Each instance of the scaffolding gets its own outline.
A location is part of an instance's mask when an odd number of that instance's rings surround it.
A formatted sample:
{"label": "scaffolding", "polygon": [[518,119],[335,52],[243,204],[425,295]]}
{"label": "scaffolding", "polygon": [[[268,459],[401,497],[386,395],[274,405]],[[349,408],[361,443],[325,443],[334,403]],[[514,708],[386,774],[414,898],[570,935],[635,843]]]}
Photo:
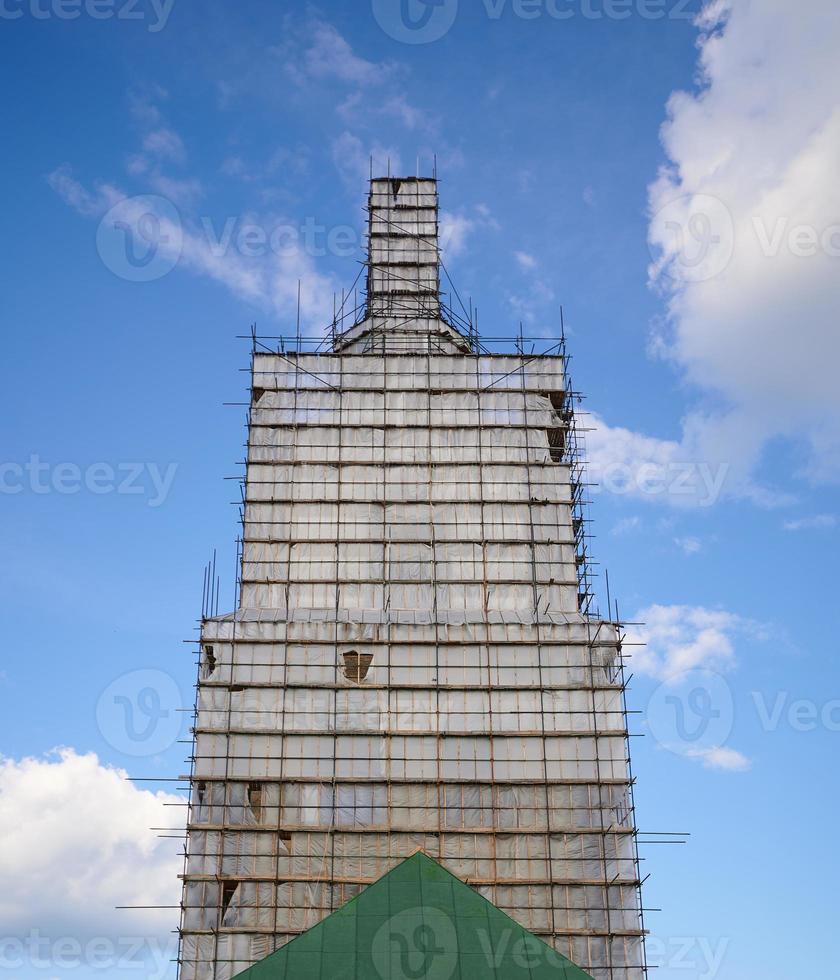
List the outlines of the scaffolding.
{"label": "scaffolding", "polygon": [[479,337],[472,306],[457,316],[441,298],[437,182],[428,178],[385,178],[371,181],[366,295],[362,304],[343,296],[324,344],[308,345],[301,337],[253,339],[247,468],[244,486],[238,603],[232,615],[215,616],[217,597],[203,609],[179,959],[181,980],[227,980],[319,922],[420,849],[598,980],[638,980],[647,974],[619,616],[601,616],[594,605],[581,442],[563,337],[545,353],[528,353],[525,337],[512,338],[510,352],[491,352]]}

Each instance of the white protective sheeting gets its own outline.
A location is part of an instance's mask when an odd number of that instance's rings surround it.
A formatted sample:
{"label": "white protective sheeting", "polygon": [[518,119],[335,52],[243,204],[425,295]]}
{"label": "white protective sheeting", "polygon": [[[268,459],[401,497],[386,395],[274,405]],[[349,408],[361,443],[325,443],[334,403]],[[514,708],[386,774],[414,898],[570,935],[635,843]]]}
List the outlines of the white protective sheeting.
{"label": "white protective sheeting", "polygon": [[[239,610],[203,623],[182,950],[184,978],[227,979],[321,919],[420,847],[601,980],[639,980],[639,912],[620,656],[616,628],[580,613],[570,466],[563,460],[564,384],[562,358],[546,357],[347,353],[340,355],[255,355]],[[351,348],[372,329],[369,322],[344,339]],[[411,329],[434,331],[440,323],[432,316]]]}

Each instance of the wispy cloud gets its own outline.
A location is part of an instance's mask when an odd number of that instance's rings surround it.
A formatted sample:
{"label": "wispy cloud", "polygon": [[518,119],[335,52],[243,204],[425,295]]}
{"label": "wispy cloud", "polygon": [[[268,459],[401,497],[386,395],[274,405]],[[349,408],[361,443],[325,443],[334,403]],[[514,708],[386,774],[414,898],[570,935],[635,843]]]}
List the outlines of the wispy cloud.
{"label": "wispy cloud", "polygon": [[91,195],[73,176],[72,168],[67,164],[63,164],[47,176],[47,181],[52,189],[61,197],[64,202],[80,214],[86,217],[101,217],[107,209],[117,199],[115,193],[110,193],[107,188],[101,188]]}
{"label": "wispy cloud", "polygon": [[356,54],[351,45],[333,25],[321,20],[312,20],[296,32],[282,48],[274,49],[285,59],[285,71],[297,84],[304,85],[311,81],[331,80],[363,87],[383,85],[391,79],[398,70],[394,62],[376,62],[368,60]]}
{"label": "wispy cloud", "polygon": [[381,110],[384,115],[393,117],[400,121],[407,130],[432,130],[436,128],[436,122],[423,110],[409,103],[406,95],[400,94],[385,101]]}
{"label": "wispy cloud", "polygon": [[536,275],[528,279],[527,288],[507,291],[506,301],[515,319],[521,322],[531,334],[546,337],[559,335],[559,312],[555,309],[556,295],[553,287],[547,278]]}
{"label": "wispy cloud", "polygon": [[538,263],[537,259],[529,253],[522,251],[514,251],[514,257],[517,263],[522,270],[530,271],[533,270],[537,267]]}
{"label": "wispy cloud", "polygon": [[628,632],[631,644],[633,670],[663,681],[677,681],[689,670],[711,670],[722,672],[732,669],[736,663],[735,639],[745,636],[762,639],[764,631],[757,623],[727,611],[696,606],[676,605],[654,605],[639,611],[634,618],[644,625],[632,627]]}
{"label": "wispy cloud", "polygon": [[183,139],[166,120],[159,104],[168,100],[168,92],[156,86],[149,92],[143,94],[133,93],[129,98],[130,113],[140,132],[141,150],[129,156],[126,166],[127,172],[134,177],[143,177],[149,187],[175,204],[186,205],[199,200],[204,195],[203,183],[195,176],[174,175],[163,168],[168,167],[183,168],[187,162],[187,151]]}
{"label": "wispy cloud", "polygon": [[642,521],[640,517],[636,516],[631,516],[618,521],[612,528],[610,533],[615,536],[623,536],[638,530],[642,525]]}
{"label": "wispy cloud", "polygon": [[632,672],[657,681],[645,710],[645,725],[660,747],[682,757],[702,763],[705,768],[736,772],[750,769],[750,760],[728,744],[734,722],[734,703],[730,684],[724,676],[734,671],[738,663],[738,648],[744,641],[765,641],[770,633],[760,624],[727,610],[676,604],[650,606],[636,613],[634,620],[641,625],[628,626],[625,649]]}
{"label": "wispy cloud", "polygon": [[690,750],[687,754],[691,757],[700,760],[705,768],[733,772],[742,772],[749,771],[752,767],[752,761],[739,751],[728,747],[715,747],[704,749]]}
{"label": "wispy cloud", "polygon": [[185,162],[186,152],[183,141],[179,135],[172,129],[164,127],[152,130],[143,135],[143,149],[148,153],[158,158],[179,163]]}
{"label": "wispy cloud", "polygon": [[702,549],[702,542],[696,537],[688,536],[675,538],[674,542],[684,555],[691,556],[699,553]]}
{"label": "wispy cloud", "polygon": [[440,219],[440,244],[444,253],[453,257],[462,254],[465,249],[468,238],[476,230],[476,221],[465,214],[457,214],[450,212],[442,212]]}
{"label": "wispy cloud", "polygon": [[837,526],[837,519],[835,515],[825,514],[821,514],[788,521],[783,524],[784,531],[795,532],[806,530],[810,530],[829,529]]}
{"label": "wispy cloud", "polygon": [[[83,187],[65,165],[49,176],[49,183],[68,205],[87,218],[103,218],[108,211],[119,204],[119,220],[125,227],[125,233],[142,242],[146,234],[144,227],[150,217],[154,217],[157,229],[155,248],[176,268],[211,279],[231,291],[234,295],[279,318],[286,318],[296,313],[298,282],[301,288],[301,313],[304,323],[313,331],[325,330],[332,317],[332,297],[337,287],[331,277],[318,271],[314,257],[307,252],[302,242],[291,242],[279,252],[268,248],[254,254],[244,254],[230,242],[224,242],[209,232],[210,222],[181,208],[176,224],[171,210],[161,207],[144,195],[133,196],[110,184],[101,184],[92,192]],[[248,215],[252,227],[265,227],[267,239],[271,229],[290,223],[277,216]]]}
{"label": "wispy cloud", "polygon": [[684,419],[679,439],[659,438],[621,426],[611,426],[598,414],[593,412],[586,415],[587,430],[585,436],[589,477],[594,484],[593,493],[606,492],[673,507],[710,507],[725,499],[747,500],[761,507],[772,508],[792,503],[790,495],[755,483],[751,474],[756,459],[742,451],[743,442],[747,437],[738,420],[732,417],[715,419],[691,414]]}
{"label": "wispy cloud", "polygon": [[361,194],[367,185],[372,165],[375,173],[402,173],[402,163],[399,151],[396,147],[384,145],[377,141],[365,142],[358,136],[347,130],[334,139],[331,146],[333,162],[346,185],[355,194]]}
{"label": "wispy cloud", "polygon": [[496,231],[500,227],[489,209],[484,205],[479,205],[471,209],[463,209],[456,212],[445,210],[440,213],[440,243],[443,254],[444,260],[457,257],[465,252],[468,240],[471,236],[480,231]]}

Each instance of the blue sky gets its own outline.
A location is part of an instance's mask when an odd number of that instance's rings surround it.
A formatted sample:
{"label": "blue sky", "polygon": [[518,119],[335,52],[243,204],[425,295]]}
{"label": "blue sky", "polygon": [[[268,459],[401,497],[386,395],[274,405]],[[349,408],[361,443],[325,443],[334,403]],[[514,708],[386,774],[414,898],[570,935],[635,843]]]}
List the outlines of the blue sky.
{"label": "blue sky", "polygon": [[[840,25],[830,2],[814,3],[807,19],[778,0],[711,7],[673,2],[442,3],[419,36],[400,23],[396,4],[175,3],[6,0],[0,15],[4,204],[0,259],[4,271],[2,607],[8,648],[0,666],[0,828],[15,845],[0,863],[14,936],[36,925],[47,937],[165,935],[174,917],[109,912],[141,891],[151,905],[178,899],[171,883],[176,842],[143,837],[151,820],[177,820],[173,783],[143,783],[139,793],[107,767],[150,779],[184,773],[186,717],[195,670],[191,651],[205,561],[218,548],[222,610],[232,606],[237,485],[244,427],[245,386],[250,323],[266,334],[293,333],[298,278],[306,333],[321,331],[338,291],[357,275],[368,169],[428,173],[437,155],[449,268],[460,292],[479,305],[484,334],[556,338],[563,304],[576,386],[585,393],[593,472],[594,551],[632,628],[632,691],[640,829],[691,832],[690,844],[644,847],[652,959],[663,978],[753,980],[828,973],[836,849],[821,829],[839,802],[832,774],[840,713],[832,613],[836,562],[840,419],[835,372],[840,193],[836,50]],[[107,228],[151,210],[169,243],[133,282]],[[10,976],[105,976],[120,971],[117,956],[33,964],[30,947]],[[107,707],[115,693],[134,705],[134,729]],[[82,784],[103,804],[87,812],[72,801]],[[45,858],[26,851],[46,834],[51,842]]]}

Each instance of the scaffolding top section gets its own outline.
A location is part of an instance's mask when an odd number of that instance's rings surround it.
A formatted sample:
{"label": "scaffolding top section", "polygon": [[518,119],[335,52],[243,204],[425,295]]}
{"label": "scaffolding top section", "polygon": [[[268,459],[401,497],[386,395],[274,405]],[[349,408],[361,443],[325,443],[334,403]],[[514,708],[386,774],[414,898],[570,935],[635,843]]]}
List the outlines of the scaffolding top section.
{"label": "scaffolding top section", "polygon": [[426,390],[435,391],[512,391],[563,392],[567,389],[563,355],[457,354],[424,355],[399,353],[377,356],[349,357],[345,355],[304,353],[270,353],[256,352],[253,361],[253,388],[265,391],[313,389],[396,391]]}
{"label": "scaffolding top section", "polygon": [[380,177],[371,180],[368,204],[368,245],[365,310],[362,320],[335,337],[334,350],[358,353],[404,351],[469,352],[470,340],[446,317],[441,301],[440,271],[439,212],[437,181],[432,178],[410,177]]}

